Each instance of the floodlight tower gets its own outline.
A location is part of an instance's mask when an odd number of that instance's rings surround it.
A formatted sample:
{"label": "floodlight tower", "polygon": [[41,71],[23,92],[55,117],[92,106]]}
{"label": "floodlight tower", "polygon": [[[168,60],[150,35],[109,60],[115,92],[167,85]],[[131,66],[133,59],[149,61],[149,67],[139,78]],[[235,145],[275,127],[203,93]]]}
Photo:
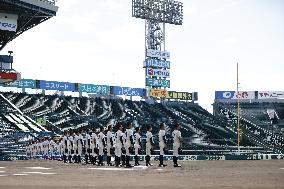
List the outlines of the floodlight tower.
{"label": "floodlight tower", "polygon": [[177,1],[171,0],[132,0],[132,16],[138,18],[145,19],[145,58],[144,67],[146,68],[145,72],[146,86],[146,96],[149,97],[150,89],[159,88],[165,88],[165,89],[170,87],[170,80],[166,79],[171,76],[169,70],[170,68],[170,62],[166,60],[170,58],[170,53],[166,51],[166,35],[165,24],[167,23],[177,25],[182,25],[183,21],[183,3]]}

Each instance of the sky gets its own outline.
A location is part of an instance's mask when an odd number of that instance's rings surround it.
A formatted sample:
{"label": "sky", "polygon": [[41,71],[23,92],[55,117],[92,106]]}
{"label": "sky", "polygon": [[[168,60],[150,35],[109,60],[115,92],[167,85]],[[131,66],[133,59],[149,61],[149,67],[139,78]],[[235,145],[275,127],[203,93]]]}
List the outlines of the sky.
{"label": "sky", "polygon": [[[209,111],[213,111],[211,105],[214,100],[214,92],[220,90],[225,91],[236,90],[236,64],[239,63],[240,71],[240,89],[244,91],[273,90],[284,91],[284,0],[181,0],[184,4],[184,22],[182,26],[166,24],[166,50],[171,53],[171,90],[185,92],[191,92],[195,91],[199,93],[199,104]],[[131,0],[58,0],[59,9],[57,16],[26,32],[8,44],[1,53],[10,50],[14,51],[14,68],[22,73],[22,78],[94,84],[102,84],[118,86],[143,88],[145,84],[145,72],[143,68],[144,50],[144,20],[132,17],[131,6]]]}

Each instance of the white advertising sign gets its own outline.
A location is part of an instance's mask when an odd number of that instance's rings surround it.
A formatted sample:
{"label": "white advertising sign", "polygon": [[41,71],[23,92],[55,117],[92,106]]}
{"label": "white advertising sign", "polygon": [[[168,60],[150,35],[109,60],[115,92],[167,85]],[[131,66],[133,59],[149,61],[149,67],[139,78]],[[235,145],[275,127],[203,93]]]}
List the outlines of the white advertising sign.
{"label": "white advertising sign", "polygon": [[11,14],[1,13],[0,14],[0,30],[14,31],[15,32],[17,28],[17,23],[18,15]]}
{"label": "white advertising sign", "polygon": [[239,93],[238,93],[235,91],[216,91],[215,94],[215,99],[238,99],[239,96],[239,99],[255,99],[255,92],[253,91],[239,91]]}
{"label": "white advertising sign", "polygon": [[284,91],[259,91],[258,94],[258,99],[282,99],[280,98],[284,99]]}
{"label": "white advertising sign", "polygon": [[147,57],[157,58],[164,59],[170,59],[170,53],[166,51],[162,51],[150,49],[147,49]]}
{"label": "white advertising sign", "polygon": [[157,69],[147,68],[146,71],[146,75],[149,76],[164,77],[168,78],[169,76],[170,78],[170,71],[168,70]]}

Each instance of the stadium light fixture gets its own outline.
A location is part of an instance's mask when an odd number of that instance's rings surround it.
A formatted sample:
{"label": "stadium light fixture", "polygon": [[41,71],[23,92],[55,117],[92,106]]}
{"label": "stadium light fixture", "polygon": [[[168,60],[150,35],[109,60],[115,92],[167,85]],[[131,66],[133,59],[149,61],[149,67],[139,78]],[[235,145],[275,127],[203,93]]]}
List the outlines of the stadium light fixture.
{"label": "stadium light fixture", "polygon": [[[145,61],[154,60],[152,61],[165,62],[169,63],[168,59],[170,58],[170,53],[166,51],[166,29],[165,24],[168,23],[168,24],[181,25],[183,24],[183,3],[178,1],[170,0],[132,0],[132,16],[136,18],[145,19]],[[156,83],[162,82],[165,83],[171,83],[161,76],[151,76],[147,75],[147,69],[145,70],[146,86],[146,97],[150,96],[150,89],[154,89],[164,87],[164,89],[170,85],[161,85]],[[151,68],[156,69],[160,69],[159,67],[151,66]],[[154,82],[152,84],[148,83],[149,79]]]}
{"label": "stadium light fixture", "polygon": [[176,1],[172,0],[132,0],[132,16],[137,18],[146,19],[159,22],[160,23],[166,23],[178,25],[182,25],[183,21],[183,3],[181,2]]}

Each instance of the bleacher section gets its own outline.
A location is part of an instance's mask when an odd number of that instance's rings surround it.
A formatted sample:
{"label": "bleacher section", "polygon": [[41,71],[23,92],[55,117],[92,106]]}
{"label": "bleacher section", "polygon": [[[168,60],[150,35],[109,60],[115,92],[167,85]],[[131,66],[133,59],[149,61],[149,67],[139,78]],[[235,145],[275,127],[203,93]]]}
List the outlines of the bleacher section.
{"label": "bleacher section", "polygon": [[[241,109],[241,123],[242,139],[252,141],[255,145],[262,146],[277,153],[284,152],[284,136],[282,131],[283,125],[284,102],[271,102],[258,100],[253,102],[245,101],[241,101],[240,105]],[[226,127],[236,133],[237,117],[237,106],[236,101],[228,102],[215,102],[214,107],[214,112],[216,117],[221,117],[224,121],[228,123]],[[272,116],[271,111],[273,114]]]}
{"label": "bleacher section", "polygon": [[[50,133],[47,129],[37,124],[29,117],[25,115],[10,101],[1,94],[0,95],[0,134],[1,132],[0,139],[0,153],[1,158],[7,158],[5,159],[13,158],[18,159],[25,156],[25,147],[27,143],[36,138]],[[10,95],[9,98],[13,99],[19,102],[24,101],[21,99],[27,99],[27,97],[22,95],[22,98],[18,96]],[[16,105],[23,104],[24,103],[19,103]]]}
{"label": "bleacher section", "polygon": [[[41,119],[45,119],[46,123],[45,128],[60,134],[61,131],[72,129],[85,129],[93,127],[107,126],[109,124],[114,124],[117,122],[122,122],[133,121],[134,125],[141,126],[144,134],[148,125],[152,125],[155,140],[158,140],[157,134],[159,129],[159,122],[165,122],[167,126],[167,136],[171,138],[172,125],[177,122],[181,124],[183,136],[185,138],[183,148],[190,150],[225,150],[236,149],[236,134],[226,127],[224,123],[205,110],[197,104],[184,102],[168,102],[149,104],[144,101],[134,101],[109,98],[95,97],[97,98],[63,96],[53,95],[31,94],[4,92],[3,94],[11,103],[16,105],[19,110],[23,112],[24,116],[28,116],[34,120]],[[252,147],[250,148],[258,147],[248,140],[243,142],[243,146]],[[27,123],[21,118],[13,118],[19,114],[12,116],[13,120],[19,124]],[[31,128],[26,124],[27,129]],[[8,117],[12,115],[8,114]],[[21,119],[23,122],[19,122]]]}

